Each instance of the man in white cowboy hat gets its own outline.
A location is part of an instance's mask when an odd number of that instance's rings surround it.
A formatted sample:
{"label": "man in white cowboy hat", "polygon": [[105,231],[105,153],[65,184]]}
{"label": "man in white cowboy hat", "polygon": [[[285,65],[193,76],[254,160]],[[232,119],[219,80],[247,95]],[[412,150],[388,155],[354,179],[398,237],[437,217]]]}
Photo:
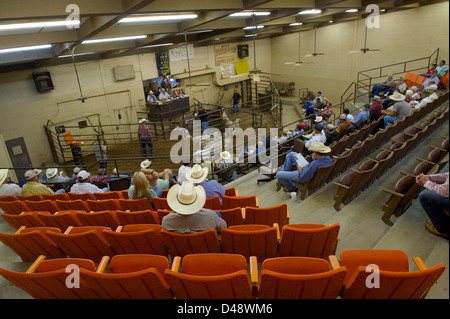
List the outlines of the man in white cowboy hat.
{"label": "man in white cowboy hat", "polygon": [[384,126],[385,128],[390,124],[394,123],[397,120],[401,120],[407,116],[411,115],[412,111],[411,107],[405,100],[405,96],[398,92],[394,92],[394,94],[389,96],[389,99],[393,100],[396,103],[392,106],[392,110],[382,110],[380,113],[385,115],[384,120]]}
{"label": "man in white cowboy hat", "polygon": [[413,95],[411,97],[412,100],[415,101],[419,99],[420,99],[420,93],[417,87],[418,86],[413,86],[409,88],[411,89],[409,90],[413,91]]}
{"label": "man in white cowboy hat", "polygon": [[224,151],[220,153],[220,157],[214,163],[216,169],[221,170],[226,168],[234,163],[233,159],[232,158],[231,153],[227,151]]}
{"label": "man in white cowboy hat", "polygon": [[167,215],[161,220],[162,229],[173,232],[182,233],[194,233],[210,229],[214,229],[219,235],[221,228],[227,228],[226,222],[215,212],[209,209],[202,208],[206,201],[206,193],[202,186],[195,186],[191,181],[186,181],[181,185],[174,185],[169,191],[167,195],[167,201],[169,206],[174,212]]}
{"label": "man in white cowboy hat", "polygon": [[437,85],[430,85],[428,88],[428,89],[430,92],[430,97],[433,101],[437,99],[438,97],[437,93],[438,87]]}
{"label": "man in white cowboy hat", "polygon": [[0,172],[0,197],[11,195],[14,196],[23,194],[22,193],[22,188],[17,185],[18,184],[12,183],[8,183],[9,178],[8,180],[7,176],[8,174],[8,169],[1,169]]}
{"label": "man in white cowboy hat", "polygon": [[153,91],[151,90],[150,90],[147,97],[147,102],[152,105],[156,105],[158,100],[156,96],[155,96]]}
{"label": "man in white cowboy hat", "polygon": [[144,155],[144,157],[147,157],[147,149],[146,151],[147,145],[149,148],[149,154],[152,158],[153,154],[152,133],[146,124],[144,124],[148,122],[148,120],[144,118],[139,121],[138,134],[138,135],[140,142],[142,151]]}
{"label": "man in white cowboy hat", "polygon": [[49,168],[46,170],[47,182],[48,183],[66,183],[70,181],[70,178],[66,176],[64,172],[62,171],[59,172],[59,175],[58,173],[58,169],[56,168]]}
{"label": "man in white cowboy hat", "polygon": [[208,168],[202,168],[199,164],[195,164],[186,174],[186,179],[196,185],[202,186],[206,194],[206,198],[209,198],[217,196],[219,197],[220,201],[222,201],[222,196],[225,195],[225,187],[219,183],[215,180],[208,180],[207,178],[208,172]]}
{"label": "man in white cowboy hat", "polygon": [[[54,191],[48,187],[38,182],[39,175],[42,173],[42,170],[36,169],[32,170],[29,170],[25,172],[24,176],[27,182],[23,187],[22,190],[22,195],[25,196],[45,194],[54,194]],[[57,192],[62,192],[62,191],[66,192],[64,190],[60,190]]]}
{"label": "man in white cowboy hat", "polygon": [[312,147],[308,148],[308,151],[312,152],[312,156],[313,160],[305,167],[298,166],[296,171],[280,171],[275,175],[278,180],[277,187],[277,192],[283,186],[284,192],[297,192],[297,188],[293,182],[294,181],[298,183],[303,184],[312,180],[316,173],[319,168],[324,166],[328,166],[332,164],[332,159],[328,155],[331,151],[331,149],[323,143],[318,142]]}

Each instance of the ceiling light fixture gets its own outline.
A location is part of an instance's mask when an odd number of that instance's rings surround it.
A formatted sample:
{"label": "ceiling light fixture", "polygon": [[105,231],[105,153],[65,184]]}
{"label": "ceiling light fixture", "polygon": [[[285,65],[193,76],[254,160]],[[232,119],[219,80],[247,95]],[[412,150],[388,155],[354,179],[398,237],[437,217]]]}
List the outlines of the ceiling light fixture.
{"label": "ceiling light fixture", "polygon": [[358,12],[358,9],[349,9],[344,12],[348,13],[353,13]]}
{"label": "ceiling light fixture", "polygon": [[[78,56],[90,55],[99,53],[101,52],[87,52],[89,53],[84,53],[74,54],[73,56]],[[68,54],[70,55],[66,55],[58,56],[58,58],[64,58],[73,57],[71,56],[73,55]]]}
{"label": "ceiling light fixture", "polygon": [[271,12],[259,11],[260,12],[256,11],[254,13],[251,11],[241,11],[243,12],[239,12],[228,15],[231,17],[246,17],[251,16],[254,14],[256,16],[266,16],[271,14]]}
{"label": "ceiling light fixture", "polygon": [[141,48],[152,48],[157,47],[170,46],[174,44],[172,43],[164,43],[166,44],[161,44],[151,45],[140,47]]}
{"label": "ceiling light fixture", "polygon": [[255,37],[258,35],[256,34],[252,34],[248,35],[245,35],[245,37]]}
{"label": "ceiling light fixture", "polygon": [[38,50],[47,49],[51,48],[53,46],[50,44],[44,44],[46,45],[28,46],[24,47],[20,47],[4,49],[0,49],[0,54],[7,53],[14,53],[21,52]]}
{"label": "ceiling light fixture", "polygon": [[127,37],[109,38],[104,39],[86,40],[81,43],[83,44],[92,44],[96,43],[115,42],[120,41],[135,40],[140,39],[147,38],[147,35],[142,35],[138,36],[131,36]]}
{"label": "ceiling light fixture", "polygon": [[[255,27],[256,26],[248,26],[242,29],[245,30],[250,30],[255,29]],[[258,29],[264,28],[264,26],[257,26],[256,28]]]}
{"label": "ceiling light fixture", "polygon": [[306,10],[299,12],[300,15],[311,14],[319,14],[323,11],[319,9],[312,9],[310,10]]}
{"label": "ceiling light fixture", "polygon": [[329,23],[333,23],[333,20],[330,20]]}
{"label": "ceiling light fixture", "polygon": [[68,26],[66,27],[72,26],[76,26],[80,24],[80,20],[71,20],[69,21],[66,20],[62,21],[58,21],[38,22],[28,23],[10,24],[0,25],[0,31],[18,30],[21,29],[29,29],[38,28],[53,27]]}
{"label": "ceiling light fixture", "polygon": [[289,26],[300,26],[304,24],[302,23],[293,23],[289,24]]}
{"label": "ceiling light fixture", "polygon": [[196,14],[182,14],[178,15],[165,15],[143,16],[134,16],[122,19],[118,22],[121,23],[151,22],[158,21],[164,21],[179,20],[194,19],[198,17],[198,15]]}

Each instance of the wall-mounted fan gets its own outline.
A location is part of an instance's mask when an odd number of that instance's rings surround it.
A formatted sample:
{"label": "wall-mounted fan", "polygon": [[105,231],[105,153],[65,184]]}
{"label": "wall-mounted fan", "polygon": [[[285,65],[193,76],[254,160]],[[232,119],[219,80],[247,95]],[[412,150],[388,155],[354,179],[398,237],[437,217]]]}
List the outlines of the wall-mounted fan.
{"label": "wall-mounted fan", "polygon": [[301,31],[299,31],[298,36],[299,36],[298,47],[298,59],[297,61],[289,62],[285,62],[286,65],[292,65],[299,66],[303,64],[312,64],[310,63],[301,61]]}
{"label": "wall-mounted fan", "polygon": [[305,55],[305,57],[315,57],[320,55],[324,55],[324,53],[318,53],[316,49],[317,32],[317,25],[318,27],[317,23],[314,28],[314,52],[310,54]]}
{"label": "wall-mounted fan", "polygon": [[380,51],[380,49],[371,49],[367,47],[367,33],[368,29],[366,25],[365,32],[365,34],[364,47],[358,50],[349,51],[349,53],[365,53],[371,51]]}

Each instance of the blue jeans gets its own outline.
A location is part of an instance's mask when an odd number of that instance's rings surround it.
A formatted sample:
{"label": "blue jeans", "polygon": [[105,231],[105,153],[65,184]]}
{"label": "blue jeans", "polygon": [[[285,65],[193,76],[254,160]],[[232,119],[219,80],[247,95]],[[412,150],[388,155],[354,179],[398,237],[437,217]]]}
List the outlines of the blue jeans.
{"label": "blue jeans", "polygon": [[304,104],[304,106],[305,110],[314,104],[312,103],[314,102],[308,101],[306,101]]}
{"label": "blue jeans", "polygon": [[233,103],[233,113],[238,113],[239,111],[239,102],[235,103]]}
{"label": "blue jeans", "polygon": [[437,231],[444,234],[449,234],[449,216],[442,210],[444,209],[449,210],[450,203],[448,198],[442,196],[428,189],[423,191],[419,195],[419,200],[423,208],[432,222]]}
{"label": "blue jeans", "polygon": [[66,193],[66,190],[64,189],[60,189],[54,192],[56,194]]}
{"label": "blue jeans", "polygon": [[163,193],[162,189],[157,187],[155,187],[151,189],[155,192],[155,193],[157,196],[157,197],[161,198]]}
{"label": "blue jeans", "polygon": [[421,76],[428,78],[431,78],[431,75],[429,74],[422,74]]}
{"label": "blue jeans", "polygon": [[203,121],[202,123],[201,121],[201,129],[203,133],[203,134],[210,135],[211,135],[209,128],[209,123],[207,121]]}
{"label": "blue jeans", "polygon": [[144,156],[148,156],[147,155],[146,147],[148,146],[150,150],[149,154],[151,155],[149,156],[153,156],[153,145],[150,139],[141,139],[141,146]]}
{"label": "blue jeans", "polygon": [[397,117],[395,116],[385,116],[384,119],[384,128],[386,128],[389,124],[393,124],[397,119]]}
{"label": "blue jeans", "polygon": [[380,92],[384,87],[383,85],[374,85],[371,92],[373,96],[378,96]]}
{"label": "blue jeans", "polygon": [[308,117],[313,114],[317,113],[318,111],[318,110],[312,107],[308,107],[307,109],[306,107],[306,112],[305,116]]}
{"label": "blue jeans", "polygon": [[282,168],[281,171],[291,171],[293,165],[297,166],[297,161],[295,158],[295,156],[298,154],[295,152],[291,152],[287,155]]}
{"label": "blue jeans", "polygon": [[280,183],[290,191],[296,191],[296,187],[293,181],[299,181],[298,177],[300,173],[296,170],[294,171],[281,171],[277,172],[276,177]]}

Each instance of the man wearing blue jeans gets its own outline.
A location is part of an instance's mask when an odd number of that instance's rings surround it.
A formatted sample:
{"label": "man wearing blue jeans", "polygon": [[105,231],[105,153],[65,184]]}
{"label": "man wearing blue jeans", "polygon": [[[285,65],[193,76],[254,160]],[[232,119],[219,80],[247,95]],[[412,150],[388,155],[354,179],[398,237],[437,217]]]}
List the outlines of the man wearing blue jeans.
{"label": "man wearing blue jeans", "polygon": [[392,95],[388,97],[395,102],[397,102],[393,105],[392,110],[381,110],[381,114],[385,115],[384,120],[384,128],[386,128],[389,124],[393,124],[396,120],[401,120],[407,116],[411,115],[413,111],[411,107],[405,100],[405,96],[399,93],[400,92],[396,92]]}
{"label": "man wearing blue jeans", "polygon": [[318,142],[314,144],[314,146],[309,148],[308,150],[313,153],[313,161],[303,168],[298,165],[297,170],[291,171],[280,171],[275,175],[278,180],[277,187],[278,192],[283,185],[283,190],[286,192],[296,192],[297,188],[293,182],[304,184],[312,180],[320,167],[332,165],[332,161],[330,157],[325,154],[331,153],[331,149],[322,143]]}
{"label": "man wearing blue jeans", "polygon": [[427,229],[432,233],[449,239],[449,217],[448,212],[450,208],[449,195],[449,172],[442,174],[437,174],[427,175],[421,174],[416,177],[416,183],[427,189],[419,193],[419,200],[423,208],[426,212],[429,218],[426,224]]}

